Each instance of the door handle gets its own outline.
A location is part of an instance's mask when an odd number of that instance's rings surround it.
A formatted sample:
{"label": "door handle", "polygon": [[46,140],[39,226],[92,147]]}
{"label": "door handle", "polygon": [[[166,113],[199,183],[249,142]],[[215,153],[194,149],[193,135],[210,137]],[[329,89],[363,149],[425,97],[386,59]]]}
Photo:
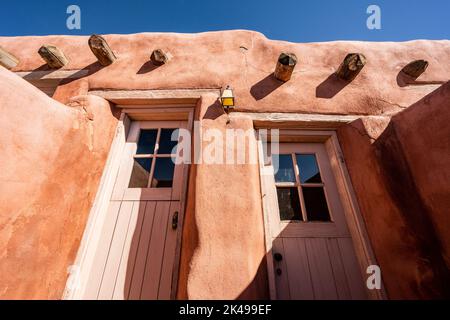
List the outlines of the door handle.
{"label": "door handle", "polygon": [[[277,263],[281,262],[283,258],[282,254],[278,253],[274,253],[273,257],[274,259]],[[279,267],[277,267],[275,271],[278,276],[281,276],[282,272],[281,268]]]}
{"label": "door handle", "polygon": [[173,230],[177,229],[178,225],[178,213],[179,215],[178,211],[175,211],[172,218],[172,228]]}
{"label": "door handle", "polygon": [[283,258],[282,254],[278,253],[275,253],[274,256],[275,261],[279,262],[283,260]]}

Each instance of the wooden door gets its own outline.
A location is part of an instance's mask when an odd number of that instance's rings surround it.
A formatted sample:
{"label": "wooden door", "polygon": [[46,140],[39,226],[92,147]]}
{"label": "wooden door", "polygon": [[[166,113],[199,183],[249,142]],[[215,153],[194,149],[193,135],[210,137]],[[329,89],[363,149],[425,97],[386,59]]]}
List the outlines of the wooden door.
{"label": "wooden door", "polygon": [[357,260],[334,177],[325,147],[323,143],[280,143],[278,157],[273,157],[270,170],[274,174],[265,176],[268,212],[268,230],[271,236],[276,294],[278,299],[363,299],[367,298],[363,280]]}
{"label": "wooden door", "polygon": [[102,228],[100,240],[84,297],[86,299],[170,299],[173,295],[172,289],[173,275],[178,271],[174,269],[177,248],[178,220],[181,213],[181,202],[185,165],[177,164],[180,156],[177,146],[178,140],[177,129],[186,127],[186,121],[136,121],[131,124],[111,198],[106,218]]}

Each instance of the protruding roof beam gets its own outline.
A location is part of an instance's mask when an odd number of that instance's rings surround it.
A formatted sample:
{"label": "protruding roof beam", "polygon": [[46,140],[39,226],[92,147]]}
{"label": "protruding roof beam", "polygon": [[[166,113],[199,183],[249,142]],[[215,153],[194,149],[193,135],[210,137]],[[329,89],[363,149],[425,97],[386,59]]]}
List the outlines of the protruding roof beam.
{"label": "protruding roof beam", "polygon": [[406,65],[402,70],[402,72],[411,77],[415,80],[416,79],[423,73],[425,72],[428,66],[428,62],[425,60],[416,60]]}
{"label": "protruding roof beam", "polygon": [[2,48],[0,46],[0,65],[6,68],[7,69],[11,69],[15,67],[19,62],[18,58],[17,58],[13,55]]}
{"label": "protruding roof beam", "polygon": [[51,45],[42,45],[38,51],[39,55],[45,60],[50,68],[58,69],[63,67],[64,66],[68,63],[68,59],[67,58],[61,50],[55,46]]}
{"label": "protruding roof beam", "polygon": [[339,67],[338,71],[336,73],[338,77],[344,80],[348,81],[352,81],[359,73],[362,69],[366,63],[366,58],[363,54],[359,53],[351,53],[346,56],[344,60]]}
{"label": "protruding roof beam", "polygon": [[274,74],[275,78],[284,82],[289,81],[292,75],[294,69],[297,63],[297,58],[295,54],[293,53],[281,53],[278,59],[275,70]]}
{"label": "protruding roof beam", "polygon": [[153,64],[159,66],[160,66],[168,62],[169,58],[168,56],[163,50],[159,49],[155,49],[152,53],[150,58]]}
{"label": "protruding roof beam", "polygon": [[113,52],[103,37],[98,35],[92,35],[89,39],[88,43],[91,50],[98,60],[101,65],[106,66],[110,65],[111,64],[117,59]]}

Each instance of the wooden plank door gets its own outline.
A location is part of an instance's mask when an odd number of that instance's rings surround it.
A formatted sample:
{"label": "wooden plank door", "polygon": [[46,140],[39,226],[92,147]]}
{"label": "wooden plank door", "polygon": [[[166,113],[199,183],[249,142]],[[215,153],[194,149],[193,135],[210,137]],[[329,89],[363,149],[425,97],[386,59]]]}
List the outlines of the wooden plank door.
{"label": "wooden plank door", "polygon": [[187,127],[185,121],[136,121],[131,124],[111,198],[106,218],[102,228],[100,241],[96,251],[95,260],[89,275],[89,282],[84,295],[85,299],[169,299],[173,296],[172,287],[177,248],[178,229],[178,216],[181,215],[184,170],[187,166],[178,162],[180,156],[178,142],[178,129]]}
{"label": "wooden plank door", "polygon": [[274,174],[263,176],[265,192],[268,198],[265,202],[268,214],[268,230],[272,242],[273,268],[277,299],[367,299],[363,278],[360,271],[332,170],[324,144],[320,143],[279,143],[279,154],[272,156],[272,163],[264,165]]}

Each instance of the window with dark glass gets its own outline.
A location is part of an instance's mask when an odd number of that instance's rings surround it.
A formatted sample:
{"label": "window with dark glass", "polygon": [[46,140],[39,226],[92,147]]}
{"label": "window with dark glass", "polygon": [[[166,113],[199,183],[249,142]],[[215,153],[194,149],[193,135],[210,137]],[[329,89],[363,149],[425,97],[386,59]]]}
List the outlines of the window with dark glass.
{"label": "window with dark glass", "polygon": [[171,129],[161,128],[159,129],[144,129],[140,130],[140,135],[137,144],[137,149],[134,161],[131,175],[128,188],[171,188],[173,184],[173,179],[175,168],[175,158],[176,146],[178,142],[178,129]]}
{"label": "window with dark glass", "polygon": [[281,220],[302,220],[301,210],[298,191],[297,187],[281,187],[277,189],[277,195],[279,204],[280,216]]}
{"label": "window with dark glass", "polygon": [[316,156],[315,154],[280,154],[277,161],[274,162],[275,176],[275,182],[280,213],[280,219],[284,221],[288,220],[310,222],[330,222],[331,219],[326,197],[325,188],[320,172]]}

